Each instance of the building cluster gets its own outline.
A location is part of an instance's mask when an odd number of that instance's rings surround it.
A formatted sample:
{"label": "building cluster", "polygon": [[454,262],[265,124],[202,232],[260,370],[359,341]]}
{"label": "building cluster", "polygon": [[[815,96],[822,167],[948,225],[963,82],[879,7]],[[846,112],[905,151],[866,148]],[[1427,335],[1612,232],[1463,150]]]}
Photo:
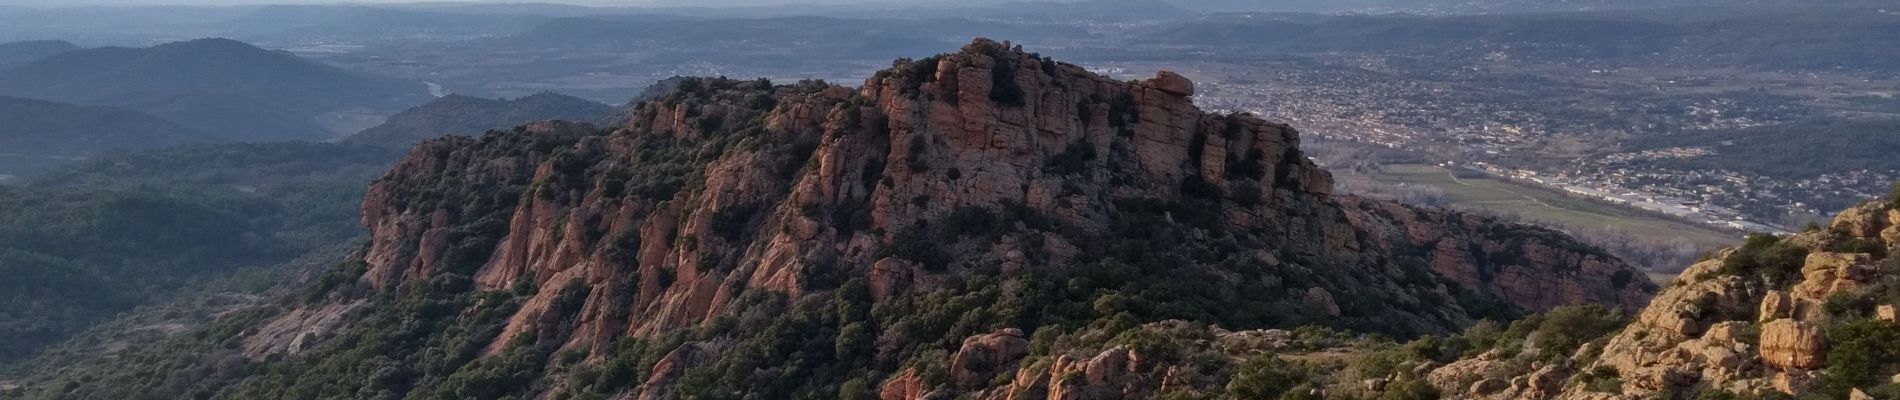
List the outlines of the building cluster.
{"label": "building cluster", "polygon": [[1298,127],[1306,135],[1414,152],[1439,160],[1458,160],[1471,169],[1572,194],[1724,228],[1778,233],[1799,228],[1800,222],[1881,194],[1897,174],[1880,171],[1855,171],[1798,179],[1780,179],[1730,170],[1689,170],[1668,168],[1649,161],[1702,157],[1716,154],[1710,147],[1635,148],[1619,152],[1603,152],[1625,139],[1661,132],[1748,128],[1811,112],[1781,96],[1705,89],[1708,80],[1690,76],[1666,78],[1647,85],[1621,84],[1593,93],[1564,91],[1562,83],[1543,79],[1493,79],[1477,72],[1437,71],[1427,79],[1388,65],[1368,62],[1355,68],[1302,65],[1275,67],[1210,66],[1201,73],[1226,78],[1201,81],[1199,101],[1210,109],[1249,112]]}
{"label": "building cluster", "polygon": [[1717,228],[1776,234],[1787,234],[1789,230],[1772,224],[1750,220],[1747,215],[1733,208],[1715,204],[1686,191],[1657,192],[1652,186],[1634,187],[1624,186],[1612,180],[1599,180],[1587,175],[1567,173],[1546,173],[1524,168],[1510,168],[1484,162],[1463,163],[1447,162],[1439,165],[1448,168],[1481,171],[1491,176],[1558,190],[1574,196],[1635,208]]}

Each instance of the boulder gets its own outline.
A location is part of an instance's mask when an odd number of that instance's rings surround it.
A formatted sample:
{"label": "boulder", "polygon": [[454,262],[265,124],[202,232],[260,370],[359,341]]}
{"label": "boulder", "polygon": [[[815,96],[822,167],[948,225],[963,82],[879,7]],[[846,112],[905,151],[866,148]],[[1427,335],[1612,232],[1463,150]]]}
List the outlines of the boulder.
{"label": "boulder", "polygon": [[914,369],[906,369],[896,376],[886,380],[879,390],[879,400],[905,400],[920,399],[925,395],[921,379]]}
{"label": "boulder", "polygon": [[1850,391],[1848,399],[1851,400],[1875,400],[1874,398],[1858,388],[1855,388]]}
{"label": "boulder", "polygon": [[1553,395],[1560,391],[1572,373],[1569,369],[1561,365],[1549,365],[1541,368],[1532,373],[1529,377],[1527,389],[1531,392],[1546,396]]}
{"label": "boulder", "polygon": [[1878,237],[1888,221],[1889,213],[1882,212],[1879,207],[1872,205],[1865,205],[1845,210],[1837,214],[1830,225],[1830,231],[1843,233],[1856,237]]}
{"label": "boulder", "polygon": [[1489,395],[1501,392],[1509,388],[1511,384],[1507,381],[1493,378],[1486,378],[1473,383],[1469,388],[1467,392],[1470,396],[1476,397]]}
{"label": "boulder", "polygon": [[1361,387],[1368,392],[1382,392],[1390,382],[1390,380],[1385,378],[1372,378],[1361,381]]}
{"label": "boulder", "polygon": [[1324,289],[1319,287],[1313,287],[1307,289],[1304,293],[1304,298],[1307,306],[1325,313],[1328,316],[1336,317],[1340,316],[1342,311],[1335,301],[1331,293]]}
{"label": "boulder", "polygon": [[1445,393],[1456,393],[1460,390],[1467,390],[1469,387],[1463,387],[1464,382],[1471,382],[1472,378],[1486,376],[1503,363],[1493,361],[1495,354],[1491,352],[1487,352],[1475,358],[1459,360],[1434,369],[1422,375],[1428,384]]}
{"label": "boulder", "polygon": [[1900,210],[1889,210],[1887,214],[1887,220],[1888,226],[1880,231],[1880,237],[1884,243],[1900,243]]}
{"label": "boulder", "polygon": [[1747,323],[1739,321],[1727,321],[1713,324],[1709,330],[1702,335],[1702,340],[1705,345],[1716,346],[1725,346],[1736,342],[1738,332],[1746,328]]}
{"label": "boulder", "polygon": [[1777,290],[1771,290],[1764,297],[1759,308],[1759,321],[1764,322],[1784,318],[1788,318],[1793,316],[1795,307],[1793,298],[1788,292]]}
{"label": "boulder", "polygon": [[1815,380],[1811,373],[1804,373],[1778,372],[1773,377],[1771,383],[1773,387],[1777,390],[1787,394],[1807,393],[1813,386]]}
{"label": "boulder", "polygon": [[1859,287],[1859,281],[1864,280],[1867,274],[1867,267],[1872,256],[1862,253],[1849,253],[1818,252],[1807,255],[1802,270],[1803,281],[1796,285],[1793,289],[1795,295],[1804,299],[1823,300],[1835,293],[1847,292]]}
{"label": "boulder", "polygon": [[1411,377],[1422,377],[1426,376],[1431,372],[1439,368],[1441,365],[1433,361],[1425,361],[1414,366],[1410,369]]}
{"label": "boulder", "polygon": [[1763,324],[1761,338],[1761,356],[1766,364],[1783,370],[1798,369],[1807,370],[1821,367],[1824,362],[1826,341],[1820,328],[1811,324],[1788,319],[1779,319]]}
{"label": "boulder", "polygon": [[912,280],[917,268],[909,263],[894,257],[885,257],[874,263],[869,275],[870,289],[873,298],[877,300],[885,300],[901,292]]}
{"label": "boulder", "polygon": [[960,348],[953,357],[950,368],[953,382],[958,390],[973,390],[985,387],[997,373],[1005,370],[1029,352],[1029,342],[1023,336],[1022,331],[1014,328],[1006,328],[993,333],[973,336],[965,339]]}
{"label": "boulder", "polygon": [[1117,346],[1101,353],[1095,357],[1088,360],[1083,368],[1088,383],[1092,385],[1103,385],[1111,383],[1126,370],[1129,363],[1129,349],[1125,346]]}
{"label": "boulder", "polygon": [[1194,82],[1174,72],[1163,70],[1157,72],[1156,76],[1150,81],[1154,86],[1154,88],[1168,94],[1185,97],[1194,95],[1196,91]]}

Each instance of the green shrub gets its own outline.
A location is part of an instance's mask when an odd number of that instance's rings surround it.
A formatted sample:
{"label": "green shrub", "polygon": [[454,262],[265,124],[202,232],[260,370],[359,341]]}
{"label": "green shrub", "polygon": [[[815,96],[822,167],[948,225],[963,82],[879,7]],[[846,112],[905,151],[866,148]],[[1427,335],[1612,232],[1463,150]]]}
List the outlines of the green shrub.
{"label": "green shrub", "polygon": [[1075,141],[1068,144],[1063,151],[1051,157],[1045,162],[1044,171],[1057,175],[1078,175],[1087,172],[1092,162],[1099,157],[1094,146],[1085,141]]}
{"label": "green shrub", "polygon": [[1016,82],[1017,72],[1021,67],[1012,59],[1006,56],[994,58],[998,61],[992,69],[992,86],[989,93],[990,99],[1000,105],[1012,107],[1023,107],[1026,103],[1026,93],[1023,87]]}
{"label": "green shrub", "polygon": [[1864,253],[1872,255],[1875,258],[1885,258],[1887,254],[1887,248],[1876,240],[1872,240],[1865,238],[1853,238],[1845,240],[1837,241],[1830,245],[1829,251],[1841,253]]}
{"label": "green shrub", "polygon": [[1272,354],[1260,354],[1241,364],[1239,368],[1225,387],[1226,392],[1230,398],[1243,399],[1267,399],[1278,398],[1295,387],[1305,382],[1307,378],[1297,366]]}
{"label": "green shrub", "polygon": [[1623,382],[1621,379],[1619,371],[1609,366],[1599,366],[1576,377],[1588,391],[1601,393],[1621,394]]}
{"label": "green shrub", "polygon": [[900,231],[893,239],[893,243],[881,250],[888,255],[893,255],[922,265],[928,271],[937,272],[946,271],[954,258],[952,254],[942,249],[938,240],[932,233],[928,224],[921,223]]}
{"label": "green shrub", "polygon": [[838,392],[838,400],[866,400],[875,398],[875,394],[870,384],[861,378],[853,378],[840,385]]}
{"label": "green shrub", "polygon": [[1442,397],[1439,391],[1421,379],[1408,379],[1388,384],[1385,391],[1378,396],[1376,400],[1436,400]]}
{"label": "green shrub", "polygon": [[914,173],[920,173],[927,172],[930,168],[928,160],[928,140],[920,134],[913,135],[909,143],[907,152],[906,164],[910,171]]}
{"label": "green shrub", "polygon": [[1530,336],[1531,342],[1545,358],[1557,358],[1568,357],[1583,344],[1614,333],[1621,329],[1627,323],[1621,312],[1597,304],[1587,304],[1556,307],[1545,314],[1534,334]]}
{"label": "green shrub", "polygon": [[729,242],[737,242],[745,234],[750,222],[760,209],[758,204],[748,203],[728,206],[715,212],[710,219],[710,228],[715,234]]}
{"label": "green shrub", "polygon": [[956,209],[942,221],[943,236],[951,238],[980,237],[990,237],[1001,233],[1005,223],[995,211],[979,206],[964,206]]}
{"label": "green shrub", "polygon": [[1833,398],[1846,398],[1849,391],[1855,388],[1868,387],[1884,383],[1900,368],[1900,349],[1892,344],[1900,342],[1900,328],[1891,323],[1874,320],[1860,319],[1833,324],[1825,330],[1831,347],[1827,354],[1827,363],[1819,391]]}
{"label": "green shrub", "polygon": [[1779,286],[1790,284],[1798,277],[1808,251],[1792,244],[1782,243],[1776,236],[1765,234],[1753,234],[1746,239],[1744,245],[1732,252],[1724,261],[1717,274],[1760,278],[1772,285]]}
{"label": "green shrub", "polygon": [[1229,179],[1243,179],[1260,180],[1265,177],[1264,152],[1256,148],[1248,150],[1244,157],[1229,157],[1226,174]]}

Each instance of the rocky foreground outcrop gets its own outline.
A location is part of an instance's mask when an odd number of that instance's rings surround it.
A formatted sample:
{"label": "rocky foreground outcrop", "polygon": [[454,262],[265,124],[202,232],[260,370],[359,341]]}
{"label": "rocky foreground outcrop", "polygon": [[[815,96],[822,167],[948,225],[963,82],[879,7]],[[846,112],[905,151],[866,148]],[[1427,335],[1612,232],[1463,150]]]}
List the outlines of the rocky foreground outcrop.
{"label": "rocky foreground outcrop", "polygon": [[[789,85],[721,79],[688,80],[672,93],[639,105],[624,128],[605,131],[550,121],[475,138],[450,137],[422,143],[373,186],[363,206],[363,222],[372,232],[359,281],[371,291],[405,293],[454,287],[464,278],[473,291],[513,291],[527,295],[483,354],[500,354],[514,342],[556,343],[559,350],[601,355],[624,338],[652,338],[692,329],[714,337],[722,317],[737,316],[769,298],[821,299],[861,281],[876,305],[909,302],[933,293],[975,290],[964,282],[993,278],[1033,287],[1032,277],[1128,267],[1128,282],[1072,281],[1136,291],[1161,305],[1132,304],[1124,314],[1139,316],[1211,316],[1228,325],[1328,325],[1404,336],[1449,331],[1483,318],[1588,301],[1634,309],[1656,290],[1639,272],[1611,257],[1547,230],[1333,194],[1330,175],[1301,154],[1296,130],[1247,115],[1206,114],[1193,105],[1194,83],[1170,71],[1144,81],[1122,82],[989,40],[978,40],[956,53],[896,63],[855,89],[813,81]],[[1129,350],[1060,357],[1031,369],[1019,364],[1034,326],[990,324],[991,333],[961,339],[945,380],[890,368],[879,386],[886,399],[928,398],[933,393],[1021,393],[1006,398],[1101,399],[1112,393],[1147,393],[1188,380],[1129,373],[1158,365]],[[724,345],[706,339],[684,344],[628,396],[668,399],[682,371],[716,362]],[[928,349],[929,339],[872,324],[879,349]],[[354,301],[334,294],[328,303]]]}
{"label": "rocky foreground outcrop", "polygon": [[[1783,238],[1753,237],[1747,243],[1694,264],[1651,301],[1626,328],[1598,348],[1589,344],[1567,359],[1550,364],[1546,379],[1556,384],[1526,385],[1520,381],[1538,381],[1538,375],[1520,375],[1508,385],[1473,385],[1466,391],[1460,385],[1508,370],[1507,365],[1486,355],[1453,363],[1432,373],[1434,383],[1462,398],[1503,399],[1627,399],[1793,396],[1872,399],[1866,390],[1892,390],[1895,361],[1875,352],[1894,345],[1882,338],[1900,337],[1900,326],[1894,325],[1895,289],[1900,289],[1900,269],[1886,255],[1900,240],[1900,212],[1883,203],[1872,203],[1842,212],[1830,226]],[[1830,355],[1848,355],[1849,360],[1829,360]]]}
{"label": "rocky foreground outcrop", "polygon": [[[1795,262],[1781,267],[1788,269],[1786,279],[1768,279],[1724,270],[1745,247],[1690,267],[1621,334],[1611,340],[1594,366],[1616,371],[1623,383],[1620,394],[1611,395],[1575,388],[1565,391],[1565,398],[1643,398],[1670,390],[1699,387],[1747,395],[1767,393],[1803,394],[1816,390],[1829,348],[1825,326],[1867,316],[1860,311],[1838,309],[1833,316],[1824,308],[1830,302],[1877,301],[1879,291],[1900,281],[1900,272],[1882,263],[1886,250],[1900,243],[1900,213],[1872,203],[1840,214],[1828,229],[1808,231],[1775,243],[1793,254],[1806,253]],[[1761,254],[1757,263],[1771,263]],[[1880,304],[1878,308],[1890,309],[1892,304]]]}

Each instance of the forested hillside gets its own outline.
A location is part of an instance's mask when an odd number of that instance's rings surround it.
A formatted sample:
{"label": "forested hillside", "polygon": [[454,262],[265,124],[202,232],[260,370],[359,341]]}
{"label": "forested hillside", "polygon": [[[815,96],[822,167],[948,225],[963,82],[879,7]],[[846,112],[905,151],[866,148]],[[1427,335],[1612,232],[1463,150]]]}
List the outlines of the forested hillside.
{"label": "forested hillside", "polygon": [[320,144],[287,143],[210,145],[112,155],[51,174],[40,181],[17,187],[0,187],[0,271],[10,278],[0,290],[0,334],[14,339],[0,343],[0,366],[20,361],[83,330],[133,308],[167,299],[179,290],[244,271],[270,268],[313,251],[347,243],[363,233],[356,223],[356,205],[364,193],[364,185],[396,156],[392,150]]}
{"label": "forested hillside", "polygon": [[363,131],[345,140],[350,143],[380,145],[394,147],[407,147],[422,141],[451,134],[469,136],[478,135],[493,129],[505,129],[535,121],[552,120],[606,123],[610,119],[625,118],[610,106],[556,93],[540,93],[534,95],[513,99],[487,99],[457,95],[449,95],[394,115],[382,124]]}

